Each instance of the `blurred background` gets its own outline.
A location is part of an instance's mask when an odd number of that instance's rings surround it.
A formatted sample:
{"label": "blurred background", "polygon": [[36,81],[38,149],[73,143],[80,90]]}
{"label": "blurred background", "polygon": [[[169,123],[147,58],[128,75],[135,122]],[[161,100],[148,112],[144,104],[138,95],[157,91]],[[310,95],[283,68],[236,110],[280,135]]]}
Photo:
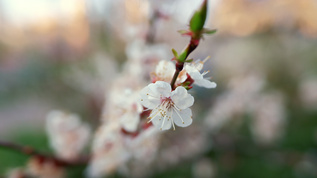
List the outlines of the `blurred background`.
{"label": "blurred background", "polygon": [[[206,36],[192,56],[195,60],[211,56],[205,67],[211,71],[208,75],[219,85],[214,90],[195,88],[190,92],[195,96],[195,104],[193,108],[195,119],[193,126],[181,129],[176,134],[181,141],[183,132],[192,137],[183,147],[189,146],[185,155],[178,159],[170,160],[173,166],[151,170],[151,177],[264,177],[284,177],[309,178],[317,177],[317,0],[209,0],[209,15],[205,27],[219,30],[214,36]],[[203,1],[190,0],[30,0],[26,2],[21,0],[0,0],[0,139],[33,146],[44,152],[51,152],[45,130],[45,119],[48,112],[57,109],[78,113],[93,128],[98,128],[102,111],[106,100],[105,94],[118,75],[125,70],[124,65],[134,50],[128,47],[139,39],[146,39],[152,44],[164,45],[165,61],[172,58],[171,48],[181,51],[189,39],[178,34],[177,30],[186,29],[191,15]],[[27,156],[0,148],[0,175],[3,175],[12,168],[23,166],[27,160]],[[77,177],[82,174],[84,168],[71,168],[66,177]],[[162,145],[167,145],[176,139],[172,132],[163,138]],[[190,141],[196,146],[190,148]],[[116,172],[113,176],[122,177]],[[175,149],[168,154],[174,155]]]}

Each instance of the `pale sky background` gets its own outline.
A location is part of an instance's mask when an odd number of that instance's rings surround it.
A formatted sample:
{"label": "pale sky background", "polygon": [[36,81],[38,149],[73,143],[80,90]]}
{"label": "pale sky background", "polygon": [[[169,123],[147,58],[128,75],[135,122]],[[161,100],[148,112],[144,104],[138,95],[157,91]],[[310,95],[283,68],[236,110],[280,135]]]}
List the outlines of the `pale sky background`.
{"label": "pale sky background", "polygon": [[76,8],[77,8],[76,4],[84,2],[81,0],[26,0],[28,1],[22,0],[0,0],[1,12],[3,16],[4,14],[5,19],[15,24],[19,25],[23,25],[24,23],[28,23],[44,19],[51,18],[67,18],[71,13],[75,12]]}
{"label": "pale sky background", "polygon": [[[7,21],[16,25],[23,25],[27,23],[31,23],[36,21],[43,20],[50,18],[57,18],[60,20],[67,20],[67,17],[71,16],[71,14],[75,12],[79,5],[87,4],[88,8],[93,9],[90,14],[91,15],[105,17],[108,11],[107,7],[119,0],[26,0],[0,0],[0,15],[3,15]],[[180,3],[176,4],[172,2],[179,2],[179,0],[172,0],[170,4],[165,2],[169,0],[149,0],[159,4],[164,4],[165,7],[161,7],[172,13],[174,17],[183,21],[187,22],[189,17],[194,9],[198,7],[202,0],[182,0],[182,7],[180,7]],[[215,6],[220,0],[209,0],[210,10],[214,8]]]}

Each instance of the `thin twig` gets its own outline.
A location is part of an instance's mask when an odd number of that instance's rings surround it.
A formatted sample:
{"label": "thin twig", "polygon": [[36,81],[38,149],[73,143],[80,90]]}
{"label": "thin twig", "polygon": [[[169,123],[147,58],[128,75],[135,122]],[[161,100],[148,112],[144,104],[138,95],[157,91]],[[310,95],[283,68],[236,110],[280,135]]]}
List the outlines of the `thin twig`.
{"label": "thin twig", "polygon": [[10,142],[6,141],[0,141],[0,148],[3,148],[12,151],[20,152],[20,153],[31,156],[39,157],[45,160],[49,160],[55,162],[57,165],[65,167],[68,166],[75,166],[84,165],[88,163],[89,159],[89,157],[82,157],[75,160],[66,160],[55,157],[52,155],[44,154],[29,146],[25,146]]}

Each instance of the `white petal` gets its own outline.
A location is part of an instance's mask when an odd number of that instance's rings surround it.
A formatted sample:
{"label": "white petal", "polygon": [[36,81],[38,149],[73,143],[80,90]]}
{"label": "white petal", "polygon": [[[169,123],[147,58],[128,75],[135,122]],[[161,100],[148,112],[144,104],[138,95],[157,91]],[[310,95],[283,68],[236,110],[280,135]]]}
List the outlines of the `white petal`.
{"label": "white petal", "polygon": [[186,64],[188,65],[184,65],[186,66],[184,67],[187,73],[198,71],[199,72],[196,68],[189,64]]}
{"label": "white petal", "polygon": [[195,62],[194,67],[199,71],[201,71],[204,65],[204,62],[203,62],[199,60]]}
{"label": "white petal", "polygon": [[138,113],[133,114],[131,113],[127,114],[124,114],[120,119],[120,123],[121,123],[123,128],[128,131],[131,132],[135,132],[137,130],[140,119],[140,117]]}
{"label": "white petal", "polygon": [[209,88],[216,88],[217,84],[214,82],[212,82],[206,79],[201,79],[203,80],[195,80],[194,84],[195,84],[202,87]]}
{"label": "white petal", "polygon": [[[160,118],[158,117],[154,119],[153,118],[152,122],[155,127],[161,130],[167,130],[171,128],[172,124],[172,120],[167,118],[166,116],[164,119],[160,117]],[[162,120],[159,120],[160,119]]]}
{"label": "white petal", "polygon": [[199,80],[203,80],[203,77],[201,73],[197,70],[193,71],[189,71],[188,73],[195,82],[198,80],[199,82]]}
{"label": "white petal", "polygon": [[171,98],[175,105],[180,109],[185,109],[193,105],[194,101],[194,97],[187,93],[187,91],[184,87],[180,86],[179,85],[172,93]]}
{"label": "white petal", "polygon": [[150,115],[150,118],[152,122],[155,127],[162,130],[166,130],[170,129],[172,125],[172,120],[168,117],[172,115],[166,115],[165,117],[161,117],[163,116],[158,112],[158,108],[157,108],[153,110],[152,111]]}
{"label": "white petal", "polygon": [[173,74],[175,71],[175,64],[173,62],[169,61],[160,61],[156,67],[156,71],[154,71],[158,74],[159,73],[167,74],[165,73],[169,74]]}
{"label": "white petal", "polygon": [[155,72],[157,76],[160,81],[170,81],[172,78],[174,74],[176,69],[175,68],[175,64],[173,62],[169,61],[160,61],[156,67],[156,68]]}
{"label": "white petal", "polygon": [[180,84],[184,82],[185,82],[188,77],[187,76],[187,71],[186,70],[182,70],[178,76],[176,82],[176,84]]}
{"label": "white petal", "polygon": [[195,68],[191,66],[186,66],[186,68],[185,68],[187,72],[191,77],[194,81],[194,84],[202,87],[209,88],[215,88],[217,86],[215,82],[212,82],[206,79],[204,79],[202,74]]}
{"label": "white petal", "polygon": [[157,82],[153,84],[153,83],[150,84],[146,87],[142,89],[140,93],[141,97],[141,104],[146,107],[150,109],[153,109],[157,107],[160,103],[160,99],[166,97],[170,97],[171,93],[171,87],[169,83],[161,81],[157,81]]}
{"label": "white petal", "polygon": [[178,126],[182,127],[186,127],[190,125],[191,125],[192,121],[192,113],[191,109],[188,108],[183,110],[178,111],[178,110],[174,108],[173,111],[174,109],[172,116],[174,123]]}
{"label": "white petal", "polygon": [[141,95],[140,102],[143,106],[147,108],[152,109],[156,108],[160,103],[160,95],[156,92],[152,91],[151,89],[154,84],[152,83],[151,83],[140,91],[140,97]]}
{"label": "white petal", "polygon": [[166,97],[170,97],[171,93],[171,85],[169,83],[161,81],[157,81],[153,86],[154,87],[151,87],[152,90],[156,92],[161,96]]}
{"label": "white petal", "polygon": [[139,114],[143,112],[143,107],[140,103],[136,103],[136,110]]}

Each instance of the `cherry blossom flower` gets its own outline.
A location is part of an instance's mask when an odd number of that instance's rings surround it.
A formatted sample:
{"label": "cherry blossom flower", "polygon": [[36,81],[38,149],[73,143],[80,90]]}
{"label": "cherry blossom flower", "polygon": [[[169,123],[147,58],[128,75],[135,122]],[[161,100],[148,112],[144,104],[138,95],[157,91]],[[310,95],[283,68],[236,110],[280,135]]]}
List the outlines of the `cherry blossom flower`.
{"label": "cherry blossom flower", "polygon": [[189,126],[192,122],[192,112],[189,107],[193,105],[195,99],[191,95],[187,93],[187,91],[184,87],[180,86],[173,91],[169,83],[161,81],[157,81],[154,85],[153,83],[142,89],[140,93],[141,97],[141,104],[147,108],[152,110],[152,111],[149,117],[149,122],[152,121],[153,125],[158,128],[162,130],[167,130],[171,128],[172,125],[175,131],[175,124],[181,127],[185,127]]}
{"label": "cherry blossom flower", "polygon": [[58,157],[70,160],[76,158],[81,152],[86,145],[89,140],[91,131],[90,127],[86,124],[81,122],[79,116],[75,114],[63,113],[65,112],[55,110],[50,112],[47,116],[46,130],[50,139],[50,143],[52,147],[55,151]]}
{"label": "cherry blossom flower", "polygon": [[118,112],[118,116],[120,120],[121,125],[126,131],[131,132],[135,132],[138,128],[138,127],[140,120],[140,115],[143,110],[143,109],[142,105],[138,102],[138,97],[137,92],[134,91],[128,88],[123,91],[124,92],[121,91],[115,95],[115,96],[117,100],[113,103],[118,108],[114,111]]}
{"label": "cherry blossom flower", "polygon": [[199,72],[202,70],[204,63],[208,58],[207,58],[203,61],[201,61],[199,60],[195,62],[185,65],[184,69],[194,81],[193,85],[194,84],[202,87],[209,88],[214,88],[217,86],[215,82],[212,82],[207,79],[209,78],[204,78],[204,76],[210,71],[206,71],[202,73]]}
{"label": "cherry blossom flower", "polygon": [[159,62],[156,67],[152,77],[153,79],[151,80],[156,81],[162,81],[169,82],[171,81],[176,69],[175,70],[175,65],[174,63],[170,61],[165,61],[163,60]]}
{"label": "cherry blossom flower", "polygon": [[41,160],[43,159],[36,157],[34,157],[30,159],[27,164],[27,169],[25,170],[26,174],[25,176],[27,177],[31,177],[54,178],[61,178],[65,177],[66,173],[65,169],[62,167],[56,164],[54,161],[50,160]]}
{"label": "cherry blossom flower", "polygon": [[130,153],[131,151],[131,156],[133,156],[134,160],[139,160],[137,161],[142,162],[145,164],[149,164],[155,159],[156,153],[158,150],[159,144],[159,140],[160,136],[158,132],[159,132],[155,127],[151,127],[144,130],[136,137],[126,137],[125,141],[127,146],[128,146]]}
{"label": "cherry blossom flower", "polygon": [[92,150],[92,157],[89,165],[86,171],[88,177],[101,177],[104,175],[108,175],[114,172],[119,166],[123,164],[130,159],[130,155],[124,144],[124,140],[122,134],[120,134],[121,127],[118,122],[110,122],[107,124],[103,124],[97,131],[95,137],[93,141]]}

